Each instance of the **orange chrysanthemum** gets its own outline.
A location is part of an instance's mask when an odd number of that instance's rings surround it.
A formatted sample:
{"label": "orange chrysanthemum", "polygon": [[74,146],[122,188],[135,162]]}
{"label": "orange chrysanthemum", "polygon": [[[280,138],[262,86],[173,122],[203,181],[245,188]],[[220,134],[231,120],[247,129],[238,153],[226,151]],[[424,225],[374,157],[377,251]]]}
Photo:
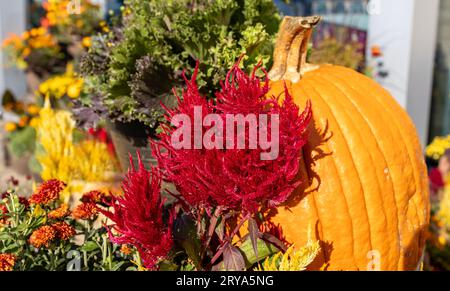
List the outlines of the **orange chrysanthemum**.
{"label": "orange chrysanthemum", "polygon": [[56,231],[56,235],[59,239],[64,240],[68,240],[73,237],[76,233],[75,228],[72,226],[64,222],[59,222],[52,225],[53,229]]}
{"label": "orange chrysanthemum", "polygon": [[0,254],[0,271],[13,271],[13,270],[15,263],[16,258],[14,255],[8,254]]}
{"label": "orange chrysanthemum", "polygon": [[75,219],[85,220],[92,219],[97,215],[98,211],[98,210],[95,203],[89,202],[87,203],[82,203],[77,206],[72,212],[72,217]]}
{"label": "orange chrysanthemum", "polygon": [[45,225],[47,226],[43,226],[32,233],[29,240],[30,244],[37,248],[39,248],[43,246],[48,247],[49,247],[50,243],[57,237],[57,231],[51,226]]}
{"label": "orange chrysanthemum", "polygon": [[58,208],[52,211],[48,214],[48,218],[56,220],[65,218],[66,217],[71,214],[70,213],[69,208],[67,204],[63,204]]}
{"label": "orange chrysanthemum", "polygon": [[132,249],[126,244],[125,244],[121,246],[120,252],[125,255],[130,255],[132,253]]}
{"label": "orange chrysanthemum", "polygon": [[30,197],[29,202],[35,204],[39,204],[46,205],[54,201],[59,198],[59,196],[60,192],[67,186],[64,182],[54,179],[46,181],[39,186],[34,194]]}

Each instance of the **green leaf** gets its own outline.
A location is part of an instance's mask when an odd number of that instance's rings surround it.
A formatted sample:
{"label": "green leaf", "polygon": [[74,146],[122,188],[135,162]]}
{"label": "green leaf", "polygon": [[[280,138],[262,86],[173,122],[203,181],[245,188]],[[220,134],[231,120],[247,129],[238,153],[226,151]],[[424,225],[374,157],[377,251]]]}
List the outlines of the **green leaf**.
{"label": "green leaf", "polygon": [[10,142],[8,146],[12,154],[17,157],[21,157],[28,153],[33,153],[35,148],[36,140],[36,132],[34,128],[30,126],[28,126],[20,130],[14,132],[9,135]]}
{"label": "green leaf", "polygon": [[276,246],[260,239],[257,240],[258,257],[257,257],[253,248],[251,239],[247,238],[239,248],[243,255],[246,263],[246,267],[249,268],[256,263],[280,251]]}
{"label": "green leaf", "polygon": [[260,257],[258,255],[258,245],[257,243],[260,232],[258,226],[258,225],[255,219],[251,218],[248,222],[248,226],[249,236],[251,241],[255,256],[256,258]]}
{"label": "green leaf", "polygon": [[159,270],[162,271],[177,271],[179,268],[179,266],[172,262],[168,261],[163,261],[159,263]]}
{"label": "green leaf", "polygon": [[80,250],[83,251],[87,252],[91,252],[97,249],[99,249],[99,248],[98,244],[92,241],[87,241],[81,248]]}

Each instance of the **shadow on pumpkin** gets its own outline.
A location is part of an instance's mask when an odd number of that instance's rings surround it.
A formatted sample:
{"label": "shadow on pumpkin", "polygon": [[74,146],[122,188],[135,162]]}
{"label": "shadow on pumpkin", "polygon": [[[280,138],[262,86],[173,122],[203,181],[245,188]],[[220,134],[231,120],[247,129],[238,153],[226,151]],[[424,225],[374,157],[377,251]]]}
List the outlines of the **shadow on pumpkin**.
{"label": "shadow on pumpkin", "polygon": [[[323,146],[333,137],[333,133],[329,129],[329,124],[327,120],[325,126],[322,130],[317,124],[313,118],[308,130],[308,143],[304,146],[300,163],[300,169],[297,178],[301,183],[291,196],[281,207],[291,208],[295,206],[307,195],[318,190],[322,182],[321,177],[316,173],[314,169],[316,162],[328,156],[332,155],[332,152],[324,152]],[[277,211],[275,209],[273,215],[275,215]]]}
{"label": "shadow on pumpkin", "polygon": [[[326,122],[324,127],[318,126],[313,118],[308,129],[308,143],[304,146],[300,163],[300,170],[297,178],[301,181],[300,185],[286,202],[279,207],[285,207],[289,212],[289,209],[296,206],[305,196],[318,190],[322,182],[321,178],[314,170],[317,161],[333,154],[329,152],[324,151],[324,146],[333,136],[333,132],[330,131],[328,121]],[[308,270],[326,270],[329,259],[333,250],[333,242],[319,240],[321,251],[314,261],[309,265]],[[271,209],[266,216],[270,219],[278,213],[278,209]],[[315,238],[320,238],[319,231],[319,221],[317,221],[315,225]]]}
{"label": "shadow on pumpkin", "polygon": [[422,263],[424,258],[426,238],[426,234],[429,226],[427,225],[421,227],[415,234],[409,245],[405,248],[403,266],[398,266],[403,270],[418,271],[422,269]]}

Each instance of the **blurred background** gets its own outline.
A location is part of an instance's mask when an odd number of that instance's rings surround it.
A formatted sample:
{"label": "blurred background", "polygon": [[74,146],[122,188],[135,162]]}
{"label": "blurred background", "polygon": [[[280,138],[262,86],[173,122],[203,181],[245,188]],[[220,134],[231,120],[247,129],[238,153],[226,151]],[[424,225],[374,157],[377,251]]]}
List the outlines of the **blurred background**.
{"label": "blurred background", "polygon": [[[287,1],[273,0],[284,15],[307,15],[318,14],[324,16],[324,21],[317,30],[314,37],[314,44],[316,48],[315,61],[328,61],[354,68],[373,77],[393,94],[397,100],[411,115],[419,132],[423,146],[427,144],[437,136],[448,135],[450,130],[450,76],[448,72],[450,65],[450,0],[395,0],[293,0]],[[43,12],[40,7],[42,0],[18,0],[12,1],[0,0],[0,42],[11,33],[19,34],[29,28],[39,26],[39,20]],[[26,92],[25,77],[21,72],[3,65],[6,61],[0,51],[0,92],[10,89],[17,97]],[[119,11],[122,1],[118,0],[96,0],[106,12],[110,10]]]}
{"label": "blurred background", "polygon": [[[425,258],[425,270],[450,270],[450,175],[450,0],[273,0],[283,15],[301,16],[308,15],[320,15],[324,17],[323,21],[316,29],[313,40],[314,52],[309,58],[315,63],[332,63],[352,68],[374,79],[389,91],[410,115],[416,125],[428,164],[432,197],[432,223],[430,228],[428,252]],[[0,44],[13,34],[20,35],[26,31],[40,26],[42,17],[45,13],[42,8],[42,0],[0,0]],[[8,95],[3,92],[11,92],[20,101],[26,98],[30,81],[26,73],[9,65],[6,54],[0,48],[0,98],[6,99]],[[8,138],[0,129],[0,186],[4,179],[16,174],[11,166],[3,167],[6,149],[2,146]],[[112,11],[120,13],[123,0],[91,0],[101,7],[103,14],[108,18]],[[0,107],[0,120],[10,121],[10,117]]]}

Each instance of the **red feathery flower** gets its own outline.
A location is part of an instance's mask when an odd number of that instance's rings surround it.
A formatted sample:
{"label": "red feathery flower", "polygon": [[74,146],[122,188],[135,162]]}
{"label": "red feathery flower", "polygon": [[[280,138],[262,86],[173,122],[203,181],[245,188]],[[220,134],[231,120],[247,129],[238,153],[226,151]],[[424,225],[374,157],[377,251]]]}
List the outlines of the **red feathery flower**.
{"label": "red feathery flower", "polygon": [[56,232],[56,237],[60,239],[61,240],[67,240],[73,237],[76,233],[75,228],[70,225],[64,222],[59,222],[57,223],[56,223],[51,226]]}
{"label": "red feathery flower", "polygon": [[[164,131],[159,135],[159,141],[152,141],[152,148],[165,179],[175,184],[183,199],[192,206],[209,208],[218,206],[247,213],[254,213],[262,206],[272,207],[283,203],[300,183],[298,176],[302,148],[307,141],[306,130],[312,116],[311,106],[308,101],[302,114],[285,86],[284,100],[280,101],[278,96],[268,96],[269,86],[268,80],[264,83],[256,76],[257,66],[249,76],[236,64],[228,74],[220,92],[216,93],[217,100],[215,104],[200,95],[196,82],[198,65],[190,82],[185,78],[188,87],[183,91],[183,98],[178,97],[178,107],[173,109],[166,109],[166,118],[170,124],[175,115],[181,114],[189,116],[191,121],[191,149],[176,149],[172,143],[172,134],[183,126],[163,126]],[[202,121],[207,114],[218,114],[222,120],[224,132],[227,127],[227,114],[248,116],[253,115],[257,118],[267,115],[267,125],[256,123],[261,133],[267,133],[267,141],[271,141],[274,135],[269,122],[276,122],[273,116],[279,115],[279,156],[272,160],[261,160],[261,154],[269,151],[263,150],[259,138],[256,149],[250,149],[249,123],[245,123],[245,136],[237,136],[236,124],[229,124],[234,130],[234,147],[226,145],[227,140],[225,132],[222,133],[224,138],[224,149],[206,149],[203,145],[202,149],[194,149],[194,123],[194,107],[202,107]],[[245,138],[245,149],[238,149],[237,140]],[[202,132],[204,133],[213,127],[203,125]]]}
{"label": "red feathery flower", "polygon": [[14,266],[15,264],[16,258],[14,255],[10,254],[0,254],[0,271],[13,271]]}
{"label": "red feathery flower", "polygon": [[[112,197],[113,201],[111,206],[115,210],[112,212],[99,209],[103,214],[113,221],[115,225],[110,233],[110,239],[117,244],[126,244],[135,246],[139,252],[146,268],[150,269],[154,269],[159,261],[167,256],[173,245],[172,235],[173,213],[170,214],[168,223],[166,225],[163,220],[163,202],[161,198],[161,177],[158,171],[153,168],[150,171],[146,170],[138,152],[139,166],[136,170],[130,155],[130,162],[131,168],[122,184],[124,196],[120,197]],[[118,236],[113,236],[112,231],[117,231]]]}
{"label": "red feathery flower", "polygon": [[34,194],[30,197],[29,202],[35,204],[47,205],[48,204],[58,199],[60,192],[67,186],[64,182],[54,179],[46,181],[39,186]]}
{"label": "red feathery flower", "polygon": [[51,226],[46,225],[41,227],[33,232],[29,239],[30,244],[37,248],[44,246],[48,248],[49,247],[51,242],[57,237],[57,233],[55,229]]}

